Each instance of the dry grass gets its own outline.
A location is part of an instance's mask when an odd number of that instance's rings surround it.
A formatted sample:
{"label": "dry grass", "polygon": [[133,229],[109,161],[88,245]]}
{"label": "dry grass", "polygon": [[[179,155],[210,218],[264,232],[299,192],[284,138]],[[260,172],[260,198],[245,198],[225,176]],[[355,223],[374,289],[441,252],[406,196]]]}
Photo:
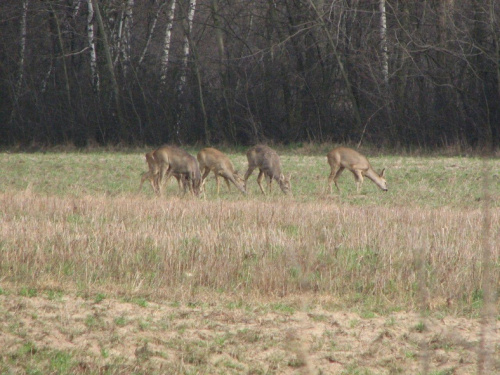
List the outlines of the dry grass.
{"label": "dry grass", "polygon": [[[168,197],[155,198],[149,190],[135,194],[144,163],[140,154],[2,154],[3,174],[0,183],[0,313],[0,345],[12,348],[0,358],[0,372],[13,373],[206,373],[270,373],[415,374],[470,374],[478,367],[483,374],[500,369],[499,348],[498,290],[500,285],[500,192],[498,160],[490,160],[487,174],[491,181],[484,194],[482,164],[480,159],[391,157],[373,158],[372,165],[389,167],[389,193],[383,193],[367,180],[360,195],[353,194],[354,180],[347,174],[341,178],[342,194],[330,196],[324,192],[328,169],[324,155],[302,156],[289,153],[282,156],[285,173],[295,169],[292,198],[284,197],[277,189],[268,197],[261,196],[252,175],[249,196],[223,190],[217,199],[211,180],[205,199],[177,195],[174,183],[168,188]],[[237,166],[244,171],[243,155],[230,155]],[[453,319],[445,329],[439,320]],[[478,317],[483,314],[482,332]],[[130,336],[132,344],[122,344]]]}
{"label": "dry grass", "polygon": [[[184,300],[200,291],[214,291],[263,296],[282,296],[304,292],[324,293],[351,303],[358,301],[396,307],[414,307],[418,302],[418,262],[423,262],[429,307],[454,307],[459,312],[470,313],[474,304],[481,302],[482,252],[481,210],[401,208],[339,205],[330,201],[292,203],[284,197],[277,197],[272,201],[207,201],[194,198],[146,199],[140,196],[101,197],[97,196],[77,198],[39,196],[28,192],[0,194],[0,208],[3,217],[1,230],[2,272],[5,282],[30,288],[56,287],[64,290],[90,294],[113,290],[117,295],[141,295],[156,299],[164,298]],[[494,279],[498,283],[498,231],[500,227],[498,210],[493,210],[491,217],[493,246],[496,265]]]}

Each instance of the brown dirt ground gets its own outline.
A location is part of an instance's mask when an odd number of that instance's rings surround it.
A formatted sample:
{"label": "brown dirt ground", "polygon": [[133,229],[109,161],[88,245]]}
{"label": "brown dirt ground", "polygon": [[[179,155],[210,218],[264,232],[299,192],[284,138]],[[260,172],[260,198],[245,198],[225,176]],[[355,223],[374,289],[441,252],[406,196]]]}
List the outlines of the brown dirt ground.
{"label": "brown dirt ground", "polygon": [[[68,373],[184,373],[307,374],[476,374],[481,327],[480,320],[457,317],[423,317],[417,313],[399,312],[364,319],[354,312],[333,312],[318,308],[306,311],[283,311],[271,305],[235,308],[219,303],[198,305],[163,303],[148,303],[141,307],[139,303],[125,302],[106,298],[99,302],[67,295],[54,299],[43,297],[25,297],[12,295],[0,295],[0,364],[11,373],[25,373],[27,361],[37,368],[49,368],[43,362],[51,359],[25,360],[19,356],[20,348],[28,343],[36,347],[38,353],[60,351],[70,353],[73,363]],[[495,372],[500,369],[500,323],[497,319],[487,339],[493,344],[492,363]]]}

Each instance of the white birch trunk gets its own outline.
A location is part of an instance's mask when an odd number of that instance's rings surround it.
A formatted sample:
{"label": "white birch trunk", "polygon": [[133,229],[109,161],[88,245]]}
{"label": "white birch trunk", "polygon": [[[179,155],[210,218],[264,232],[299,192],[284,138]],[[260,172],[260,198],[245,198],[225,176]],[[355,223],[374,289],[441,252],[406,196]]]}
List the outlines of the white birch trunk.
{"label": "white birch trunk", "polygon": [[382,67],[382,73],[384,82],[387,88],[389,82],[389,68],[388,55],[387,36],[386,13],[385,0],[379,0],[380,22],[380,31],[381,45]]}
{"label": "white birch trunk", "polygon": [[178,89],[179,93],[183,92],[186,83],[187,73],[187,65],[189,57],[190,51],[190,43],[192,26],[196,7],[196,0],[188,0],[188,7],[187,23],[185,28],[185,32],[183,46],[183,55],[181,67],[181,74]]}
{"label": "white birch trunk", "polygon": [[140,66],[142,63],[144,59],[150,44],[152,37],[154,33],[159,15],[161,11],[166,3],[166,1],[159,6],[154,18],[153,19],[152,24],[147,37],[146,43],[140,57],[138,64]]}
{"label": "white birch trunk", "polygon": [[167,13],[167,23],[165,33],[164,42],[163,55],[161,61],[161,65],[160,69],[161,73],[161,83],[163,86],[166,82],[168,66],[170,47],[171,41],[171,37],[173,26],[173,22],[175,11],[176,4],[176,0],[171,0],[171,4],[169,9]]}
{"label": "white birch trunk", "polygon": [[97,57],[95,41],[94,20],[94,11],[93,7],[92,0],[87,0],[88,7],[87,26],[87,36],[90,49],[90,65],[92,81],[92,85],[94,92],[99,92],[100,88],[100,83],[99,74],[97,68]]}

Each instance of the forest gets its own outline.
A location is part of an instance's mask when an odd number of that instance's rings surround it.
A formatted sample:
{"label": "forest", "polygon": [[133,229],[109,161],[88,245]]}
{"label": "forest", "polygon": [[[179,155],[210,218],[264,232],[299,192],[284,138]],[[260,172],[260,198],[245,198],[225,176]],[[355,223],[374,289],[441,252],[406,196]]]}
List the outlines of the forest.
{"label": "forest", "polygon": [[67,0],[1,0],[0,5],[0,143],[3,147],[72,144],[78,147],[93,145],[225,144],[248,145],[258,142],[289,144],[302,142],[367,143],[381,147],[405,148],[409,147],[436,148],[459,144],[465,147],[487,149],[500,147],[500,2],[496,0]]}

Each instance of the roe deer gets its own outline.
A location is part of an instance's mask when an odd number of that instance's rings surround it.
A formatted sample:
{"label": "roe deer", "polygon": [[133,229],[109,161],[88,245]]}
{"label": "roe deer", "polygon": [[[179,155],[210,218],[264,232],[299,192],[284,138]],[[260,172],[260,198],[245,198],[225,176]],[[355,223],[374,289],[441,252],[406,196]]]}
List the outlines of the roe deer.
{"label": "roe deer", "polygon": [[279,156],[274,150],[267,146],[263,145],[256,145],[247,151],[248,169],[244,176],[245,186],[245,190],[247,180],[254,170],[255,168],[259,168],[259,173],[257,181],[263,194],[266,194],[261,183],[264,175],[268,181],[269,190],[271,193],[271,184],[273,179],[277,181],[283,193],[288,194],[291,190],[290,175],[286,178],[281,171],[281,164]]}
{"label": "roe deer", "polygon": [[203,187],[208,174],[212,171],[215,175],[217,187],[217,194],[219,194],[220,186],[219,176],[223,177],[227,186],[229,192],[230,190],[230,186],[229,182],[232,182],[244,195],[246,192],[243,179],[234,168],[234,167],[231,161],[225,154],[218,150],[213,148],[203,148],[197,155],[197,159],[199,163],[199,167],[202,174],[202,178],[201,186]]}
{"label": "roe deer", "polygon": [[328,179],[330,193],[332,193],[332,180],[340,193],[340,190],[337,181],[342,172],[346,168],[352,172],[356,181],[356,186],[358,194],[363,182],[363,176],[365,176],[374,182],[378,187],[384,191],[388,191],[387,183],[384,177],[385,167],[380,174],[374,171],[366,157],[352,149],[344,147],[339,147],[334,149],[327,154],[327,159],[331,168],[331,172]]}
{"label": "roe deer", "polygon": [[[143,183],[148,179],[154,191],[158,196],[159,192],[159,184],[158,184],[160,168],[157,162],[154,157],[154,151],[145,154],[145,158],[148,165],[148,171],[141,174],[141,182],[138,191],[142,190]],[[179,189],[183,189],[184,184],[184,180],[180,174],[174,174],[174,176],[177,180]]]}
{"label": "roe deer", "polygon": [[159,193],[161,196],[162,181],[166,178],[167,182],[171,175],[178,175],[185,179],[184,190],[186,192],[186,185],[189,187],[190,191],[196,195],[199,195],[201,180],[201,176],[198,164],[197,159],[184,150],[175,146],[164,146],[154,151],[154,157],[160,169],[158,176]]}

